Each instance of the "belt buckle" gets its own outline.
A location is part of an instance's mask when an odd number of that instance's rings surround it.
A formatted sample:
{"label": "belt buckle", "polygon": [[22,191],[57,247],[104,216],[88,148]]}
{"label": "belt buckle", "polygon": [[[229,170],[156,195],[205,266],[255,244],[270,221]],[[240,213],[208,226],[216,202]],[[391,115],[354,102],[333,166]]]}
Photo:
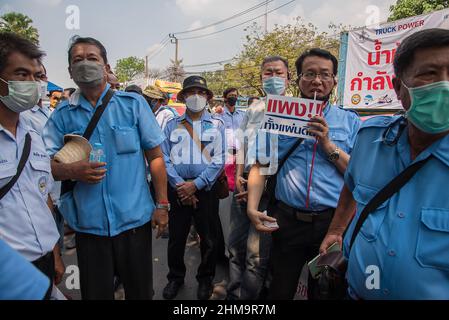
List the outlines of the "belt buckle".
{"label": "belt buckle", "polygon": [[295,215],[297,220],[310,223],[313,222],[313,214],[305,214],[301,212],[297,211],[296,211]]}

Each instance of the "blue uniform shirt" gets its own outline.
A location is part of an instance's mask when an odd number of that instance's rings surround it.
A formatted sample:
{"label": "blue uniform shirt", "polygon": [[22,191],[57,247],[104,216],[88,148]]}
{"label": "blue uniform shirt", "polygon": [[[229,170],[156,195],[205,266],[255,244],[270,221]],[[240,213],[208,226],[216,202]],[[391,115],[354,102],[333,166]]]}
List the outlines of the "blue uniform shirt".
{"label": "blue uniform shirt", "polygon": [[38,300],[43,299],[48,289],[49,289],[50,281],[47,277],[29,262],[25,260],[23,256],[16,252],[0,239],[0,300]]}
{"label": "blue uniform shirt", "polygon": [[[150,220],[155,207],[148,188],[143,150],[151,149],[160,145],[164,138],[152,112],[143,97],[135,93],[116,91],[105,110],[90,139],[90,144],[101,143],[105,153],[107,165],[106,177],[99,184],[89,184],[78,181],[73,192],[78,211],[76,216],[65,217],[71,227],[76,231],[105,236],[115,236],[127,230],[143,225]],[[44,140],[46,144],[48,153],[52,156],[63,147],[63,137],[67,134],[83,134],[95,110],[87,100],[80,94],[78,98],[63,102],[52,114],[44,130]],[[100,106],[101,102],[109,87],[108,85],[98,102],[96,107]]]}
{"label": "blue uniform shirt", "polygon": [[[417,162],[431,154],[435,156],[419,170],[411,180],[367,218],[357,236],[350,253],[347,276],[351,294],[364,299],[449,299],[449,193],[448,189],[449,173],[449,134],[422,152],[413,162]],[[357,214],[350,226],[344,240],[344,250],[346,255],[355,224],[360,213],[371,198],[390,181],[412,163],[407,128],[403,131],[396,145],[390,146],[383,143],[383,134],[388,126],[393,123],[389,140],[397,134],[399,118],[382,116],[367,120],[358,135],[345,177],[345,182],[357,203]],[[373,266],[379,270],[379,287],[373,287],[374,280],[368,278],[373,272]]]}
{"label": "blue uniform shirt", "polygon": [[[211,115],[205,110],[199,120],[192,124],[192,121],[186,112],[183,116],[169,121],[164,131],[167,138],[162,145],[162,149],[167,168],[168,180],[172,187],[176,189],[176,184],[181,183],[187,180],[193,179],[198,190],[204,189],[209,191],[219,176],[224,167],[224,156],[225,140],[224,125],[221,119]],[[201,155],[200,146],[195,143],[185,128],[182,124],[184,120],[188,121],[192,126],[199,138],[211,155],[211,160]]]}
{"label": "blue uniform shirt", "polygon": [[235,141],[236,137],[236,133],[240,126],[244,118],[245,112],[236,108],[232,114],[226,106],[222,115],[221,113],[221,119],[223,120],[225,127],[227,149],[237,149],[237,142]]}
{"label": "blue uniform shirt", "polygon": [[[306,200],[313,154],[315,139],[305,139],[302,143],[290,156],[281,169],[278,174],[275,194],[277,199],[295,208],[305,210],[318,211],[336,207],[341,190],[343,186],[343,176],[338,170],[334,164],[327,160],[327,156],[318,145],[315,160],[309,199],[309,208],[306,208]],[[323,115],[329,127],[329,137],[340,149],[349,154],[351,153],[357,132],[360,126],[361,122],[357,114],[339,107],[328,105],[324,110]],[[278,136],[277,146],[278,150],[277,158],[279,163],[298,139],[298,138],[282,135],[271,135]]]}
{"label": "blue uniform shirt", "polygon": [[28,125],[36,131],[41,134],[43,131],[43,129],[51,114],[50,108],[46,106],[40,107],[36,105],[31,109],[26,111],[21,114],[26,121],[27,121]]}
{"label": "blue uniform shirt", "polygon": [[6,185],[16,174],[19,161],[22,155],[26,134],[29,132],[32,140],[29,158],[18,180],[10,190],[0,201],[0,238],[30,261],[35,261],[52,250],[59,238],[59,234],[51,212],[47,204],[48,194],[53,184],[50,166],[50,159],[47,154],[41,136],[34,130],[28,127],[22,117],[20,116],[15,137],[0,125],[0,188]]}

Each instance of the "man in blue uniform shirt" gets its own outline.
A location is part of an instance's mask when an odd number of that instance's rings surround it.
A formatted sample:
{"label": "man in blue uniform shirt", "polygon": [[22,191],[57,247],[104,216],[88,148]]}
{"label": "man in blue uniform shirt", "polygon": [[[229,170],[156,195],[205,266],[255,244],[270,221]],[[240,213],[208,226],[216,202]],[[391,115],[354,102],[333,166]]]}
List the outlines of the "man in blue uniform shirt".
{"label": "man in blue uniform shirt", "polygon": [[184,79],[183,88],[178,94],[178,99],[186,104],[187,109],[184,115],[169,121],[164,131],[167,138],[162,145],[167,170],[169,185],[169,197],[172,207],[170,214],[168,254],[168,260],[169,272],[167,276],[169,282],[163,292],[164,299],[173,299],[184,282],[186,268],[184,262],[185,245],[193,216],[196,229],[201,239],[201,260],[196,277],[199,283],[197,295],[199,300],[205,300],[209,298],[212,292],[212,281],[214,277],[217,258],[217,241],[219,229],[219,222],[218,209],[219,201],[215,188],[217,180],[223,170],[225,141],[223,123],[220,119],[210,115],[206,109],[208,102],[213,97],[213,93],[207,87],[206,80],[198,76],[192,76]]}
{"label": "man in blue uniform shirt", "polygon": [[52,284],[46,276],[30,263],[25,258],[15,251],[0,239],[0,300],[38,300],[46,298],[48,299],[51,292]]}
{"label": "man in blue uniform shirt", "polygon": [[[278,173],[275,192],[276,204],[270,210],[271,218],[258,211],[258,206],[264,187],[266,176],[259,173],[262,165],[258,162],[251,169],[248,181],[248,215],[258,231],[272,233],[273,244],[272,255],[272,272],[273,276],[269,293],[270,299],[293,299],[302,267],[306,261],[310,261],[318,252],[319,246],[331,221],[343,183],[343,177],[360,123],[358,116],[354,113],[329,104],[329,97],[336,84],[337,60],[330,52],[320,49],[311,49],[302,54],[296,61],[298,84],[302,97],[324,101],[327,103],[322,116],[315,116],[309,124],[309,131],[318,137],[318,144],[312,179],[310,172],[314,151],[315,140],[306,139],[294,150]],[[278,135],[278,161],[282,160],[298,139],[293,137]],[[279,228],[270,228],[264,225],[262,221],[277,222]],[[308,194],[310,178],[312,180]]]}
{"label": "man in blue uniform shirt", "polygon": [[[136,94],[116,91],[111,99],[93,132],[90,140],[91,144],[102,143],[106,162],[89,162],[88,159],[68,164],[52,161],[52,172],[56,180],[77,180],[73,193],[75,207],[71,210],[64,206],[65,197],[61,197],[61,211],[71,228],[76,231],[77,254],[80,271],[81,294],[83,299],[114,299],[113,279],[115,275],[119,276],[124,286],[126,299],[152,299],[151,219],[154,227],[158,225],[158,237],[168,222],[168,212],[169,206],[166,193],[167,180],[164,161],[159,145],[165,139],[151,111],[143,97]],[[73,39],[68,52],[69,70],[71,76],[80,88],[80,92],[73,95],[69,101],[64,101],[52,114],[44,129],[44,138],[48,152],[52,157],[61,149],[65,134],[83,134],[96,109],[100,106],[110,87],[106,80],[109,67],[105,48],[97,39],[77,37]],[[149,165],[156,196],[156,206],[150,194],[146,178],[146,169],[144,154]]]}
{"label": "man in blue uniform shirt", "polygon": [[[45,147],[40,134],[28,126],[21,113],[32,108],[38,102],[40,95],[40,86],[38,80],[41,74],[40,67],[41,58],[44,54],[31,42],[11,33],[0,33],[0,188],[0,238],[30,261],[50,279],[56,283],[60,282],[64,273],[64,268],[57,243],[59,237],[57,229],[50,210],[49,191],[53,184],[50,168],[50,160],[45,151]],[[20,160],[27,144],[26,140],[30,141],[29,155],[18,178],[14,179],[17,174]],[[16,181],[11,186],[10,181]],[[8,190],[4,189],[9,186]]]}
{"label": "man in blue uniform shirt", "polygon": [[[406,112],[406,117],[376,117],[366,121],[358,134],[349,166],[345,176],[345,184],[334,219],[321,246],[321,252],[325,252],[329,245],[335,242],[342,242],[342,236],[356,209],[356,215],[347,232],[344,241],[344,252],[349,261],[347,275],[350,296],[355,299],[449,299],[449,200],[447,188],[449,175],[449,30],[429,29],[415,33],[403,41],[397,50],[394,61],[394,89]],[[358,217],[365,206],[375,194],[407,167],[430,156],[430,160],[398,191],[367,217],[349,253],[349,243]]]}

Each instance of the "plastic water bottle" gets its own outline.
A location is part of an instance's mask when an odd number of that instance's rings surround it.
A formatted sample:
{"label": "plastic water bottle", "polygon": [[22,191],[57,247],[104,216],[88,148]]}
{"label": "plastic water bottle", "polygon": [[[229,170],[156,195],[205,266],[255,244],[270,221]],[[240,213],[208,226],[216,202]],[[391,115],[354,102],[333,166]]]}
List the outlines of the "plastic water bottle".
{"label": "plastic water bottle", "polygon": [[105,162],[105,156],[103,148],[103,145],[100,143],[94,143],[93,149],[92,150],[90,154],[89,161],[92,162]]}

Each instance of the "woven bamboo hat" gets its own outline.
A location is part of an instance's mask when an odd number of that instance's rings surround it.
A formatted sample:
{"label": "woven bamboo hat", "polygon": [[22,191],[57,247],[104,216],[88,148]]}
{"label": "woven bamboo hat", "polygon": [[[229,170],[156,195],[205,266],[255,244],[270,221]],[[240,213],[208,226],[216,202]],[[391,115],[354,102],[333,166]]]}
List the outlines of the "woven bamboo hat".
{"label": "woven bamboo hat", "polygon": [[60,151],[55,154],[54,159],[59,162],[64,163],[71,163],[83,160],[88,160],[92,147],[87,139],[79,135],[72,134],[64,135],[64,147]]}

